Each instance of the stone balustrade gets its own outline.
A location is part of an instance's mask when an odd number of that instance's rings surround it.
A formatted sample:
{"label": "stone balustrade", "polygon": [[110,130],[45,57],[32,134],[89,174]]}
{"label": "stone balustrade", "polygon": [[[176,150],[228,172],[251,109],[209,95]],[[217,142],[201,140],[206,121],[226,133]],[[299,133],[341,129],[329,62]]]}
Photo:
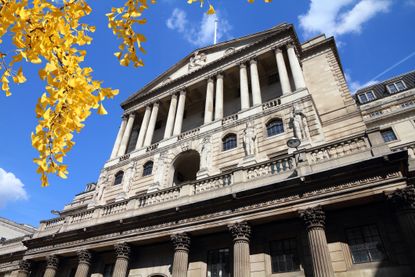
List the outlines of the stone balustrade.
{"label": "stone balustrade", "polygon": [[263,111],[267,110],[274,107],[281,105],[281,99],[279,98],[277,98],[262,104],[262,107]]}
{"label": "stone balustrade", "polygon": [[233,182],[233,174],[231,173],[227,174],[216,176],[212,178],[207,178],[199,181],[193,182],[193,194],[197,194],[221,188],[227,186],[231,185]]}
{"label": "stone balustrade", "polygon": [[92,218],[93,216],[94,210],[89,210],[85,211],[72,215],[72,218],[71,223],[76,223],[88,220]]}
{"label": "stone balustrade", "polygon": [[160,143],[156,143],[151,145],[146,148],[146,152],[150,152],[156,150],[158,148],[159,144]]}
{"label": "stone balustrade", "polygon": [[44,223],[44,228],[45,230],[50,229],[52,229],[58,226],[64,225],[65,219],[64,217],[58,217],[60,218],[56,218],[49,220],[41,222]]}
{"label": "stone balustrade", "polygon": [[104,216],[116,214],[120,213],[126,210],[128,202],[129,202],[128,200],[124,200],[124,201],[113,203],[103,207],[102,216]]}
{"label": "stone balustrade", "polygon": [[139,198],[139,206],[140,208],[161,203],[162,203],[173,200],[179,198],[181,186],[176,186],[178,187],[174,187],[162,190],[144,195]]}
{"label": "stone balustrade", "polygon": [[294,158],[292,157],[287,157],[281,159],[270,161],[265,163],[261,163],[247,169],[247,178],[248,180],[265,177],[267,176],[276,175],[291,171],[294,169],[295,165]]}
{"label": "stone balustrade", "polygon": [[193,129],[186,132],[181,133],[178,137],[178,140],[181,140],[191,137],[198,135],[200,131],[200,128],[195,128],[197,129]]}
{"label": "stone balustrade", "polygon": [[238,119],[238,114],[235,114],[228,116],[222,119],[222,125],[226,125],[237,121]]}

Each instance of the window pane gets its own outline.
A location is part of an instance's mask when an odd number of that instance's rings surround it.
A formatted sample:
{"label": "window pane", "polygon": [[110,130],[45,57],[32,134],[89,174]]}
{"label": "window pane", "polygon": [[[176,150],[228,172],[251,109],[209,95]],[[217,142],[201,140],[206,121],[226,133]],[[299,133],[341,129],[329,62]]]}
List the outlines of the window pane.
{"label": "window pane", "polygon": [[223,140],[223,148],[224,152],[226,150],[232,149],[237,147],[236,135],[227,135]]}
{"label": "window pane", "polygon": [[288,239],[276,241],[271,242],[270,247],[271,260],[273,273],[289,272],[296,271],[300,270],[298,257],[297,252],[296,239],[292,238],[293,239]]}
{"label": "window pane", "polygon": [[274,120],[266,125],[267,131],[268,136],[271,136],[279,134],[284,132],[283,122],[280,120]]}
{"label": "window pane", "polygon": [[122,183],[123,177],[123,172],[121,171],[119,172],[115,175],[114,185],[118,185]]}
{"label": "window pane", "polygon": [[147,162],[143,167],[143,176],[148,176],[152,174],[153,164],[153,162]]}
{"label": "window pane", "polygon": [[368,101],[371,101],[375,99],[374,93],[371,91],[367,92],[366,94]]}
{"label": "window pane", "polygon": [[389,129],[381,131],[381,134],[385,142],[389,142],[392,141],[397,140],[397,138],[395,134],[392,129]]}
{"label": "window pane", "polygon": [[398,91],[394,84],[389,84],[391,85],[387,85],[388,89],[390,93],[394,93]]}
{"label": "window pane", "polygon": [[347,239],[352,256],[353,263],[364,263],[376,261],[380,261],[384,259],[383,248],[382,242],[376,226],[374,225],[368,225],[364,226],[358,227],[346,230]]}
{"label": "window pane", "polygon": [[366,94],[362,94],[358,95],[358,96],[361,103],[365,103],[369,101],[367,97],[366,98]]}
{"label": "window pane", "polygon": [[396,86],[399,91],[404,90],[405,89],[405,85],[404,85],[403,81],[399,81],[395,83]]}
{"label": "window pane", "polygon": [[219,249],[217,250],[212,250],[208,252],[207,271],[207,276],[210,277],[230,277],[230,258],[229,249]]}

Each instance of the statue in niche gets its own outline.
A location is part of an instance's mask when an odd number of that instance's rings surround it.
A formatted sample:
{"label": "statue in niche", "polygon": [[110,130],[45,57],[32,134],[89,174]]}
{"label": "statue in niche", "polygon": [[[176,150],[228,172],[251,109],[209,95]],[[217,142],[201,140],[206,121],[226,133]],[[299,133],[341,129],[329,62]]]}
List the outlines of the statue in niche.
{"label": "statue in niche", "polygon": [[96,188],[95,196],[95,200],[99,200],[98,201],[102,199],[104,189],[109,179],[108,172],[107,170],[103,170],[100,175]]}
{"label": "statue in niche", "polygon": [[256,139],[256,135],[255,128],[253,122],[248,122],[244,131],[243,142],[244,147],[246,155],[247,156],[255,155],[257,152]]}
{"label": "statue in niche", "polygon": [[158,182],[158,186],[161,186],[163,183],[164,174],[165,166],[165,161],[166,155],[163,153],[161,153],[157,162],[157,172],[155,177],[157,178],[155,180],[157,184]]}
{"label": "statue in niche", "polygon": [[188,69],[189,71],[195,69],[199,68],[199,67],[203,66],[204,63],[206,63],[206,59],[207,59],[205,54],[203,53],[199,53],[199,51],[196,51],[193,57],[190,58],[190,63],[189,61]]}
{"label": "statue in niche", "polygon": [[203,137],[200,153],[201,158],[200,163],[200,168],[203,169],[208,169],[209,167],[209,159],[211,155],[211,148],[210,137],[205,137],[204,139]]}
{"label": "statue in niche", "polygon": [[309,138],[309,132],[307,120],[305,114],[303,113],[301,108],[297,105],[295,105],[293,109],[293,112],[292,117],[290,121],[290,125],[291,127],[294,131],[294,136],[301,140],[308,140]]}

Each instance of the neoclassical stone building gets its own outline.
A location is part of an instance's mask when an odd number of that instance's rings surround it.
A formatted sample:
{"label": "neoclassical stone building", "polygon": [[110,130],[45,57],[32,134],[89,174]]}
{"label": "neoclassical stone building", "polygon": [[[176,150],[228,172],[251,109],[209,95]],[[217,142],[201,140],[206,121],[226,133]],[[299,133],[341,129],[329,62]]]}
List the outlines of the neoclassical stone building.
{"label": "neoclassical stone building", "polygon": [[[292,25],[282,24],[269,30],[197,50],[176,64],[122,103],[124,114],[110,158],[104,165],[97,183],[88,184],[85,191],[77,195],[55,218],[42,221],[37,232],[20,243],[26,249],[21,256],[12,251],[0,256],[0,276],[125,277],[171,276],[176,277],[259,277],[264,276],[283,277],[306,276],[325,277],[374,276],[415,276],[415,192],[413,187],[415,131],[414,73],[361,90],[353,99],[346,83],[334,39],[320,36],[303,43],[299,42]],[[396,131],[393,138],[389,130]]]}

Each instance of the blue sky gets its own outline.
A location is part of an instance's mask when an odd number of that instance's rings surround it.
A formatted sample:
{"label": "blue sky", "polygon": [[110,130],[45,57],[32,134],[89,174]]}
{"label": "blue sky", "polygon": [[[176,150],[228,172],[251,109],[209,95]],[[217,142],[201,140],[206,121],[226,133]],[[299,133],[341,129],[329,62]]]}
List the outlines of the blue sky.
{"label": "blue sky", "polygon": [[[120,94],[113,100],[105,101],[109,115],[101,116],[95,114],[89,118],[83,131],[75,136],[76,144],[66,161],[70,172],[68,179],[51,178],[49,187],[41,188],[35,165],[31,160],[38,155],[31,145],[30,136],[36,125],[34,109],[37,98],[42,94],[45,84],[36,77],[38,68],[24,66],[25,74],[29,81],[22,85],[12,87],[13,96],[9,97],[0,96],[0,216],[19,222],[37,226],[40,220],[52,218],[51,210],[58,210],[71,201],[76,193],[83,191],[86,183],[97,180],[100,170],[110,154],[120,122],[121,110],[120,103],[129,96],[196,48],[210,44],[213,40],[212,29],[213,20],[203,15],[207,7],[201,10],[197,4],[188,5],[185,0],[160,0],[146,12],[148,23],[141,28],[149,40],[144,45],[148,52],[144,57],[145,68],[120,67],[113,53],[117,48],[117,42],[108,28],[105,15],[113,5],[122,1],[88,1],[92,6],[94,13],[85,20],[97,26],[92,45],[86,48],[88,52],[85,64],[94,67],[94,78],[104,81],[104,86],[120,89]],[[415,24],[415,0],[311,0],[275,1],[268,5],[259,0],[254,4],[248,4],[246,0],[211,0],[218,12],[220,41],[242,36],[268,29],[282,22],[293,23],[302,42],[322,32],[335,36],[338,43],[342,63],[352,89],[377,80],[381,80],[415,69],[415,40],[413,28]]]}

